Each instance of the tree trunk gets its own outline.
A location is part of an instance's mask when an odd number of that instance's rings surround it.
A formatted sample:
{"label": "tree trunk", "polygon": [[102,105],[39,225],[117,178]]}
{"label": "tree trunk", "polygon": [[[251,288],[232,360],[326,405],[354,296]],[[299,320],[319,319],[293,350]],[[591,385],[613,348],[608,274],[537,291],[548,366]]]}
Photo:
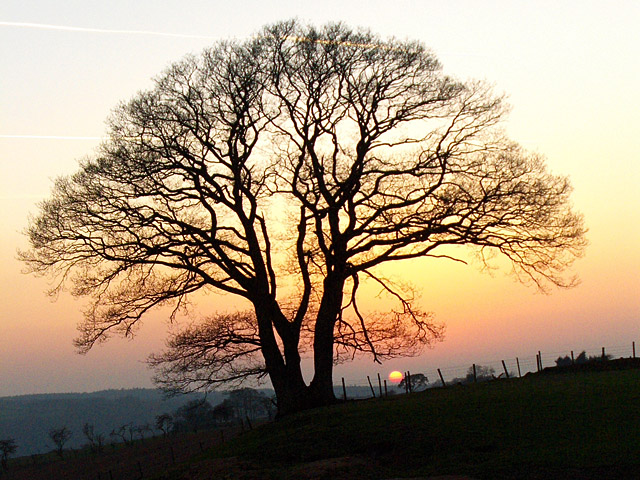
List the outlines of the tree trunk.
{"label": "tree trunk", "polygon": [[344,280],[342,275],[335,273],[327,275],[324,282],[324,292],[316,320],[314,336],[314,377],[310,385],[310,395],[315,406],[326,405],[336,402],[333,386],[334,340],[334,330],[342,305]]}
{"label": "tree trunk", "polygon": [[[302,375],[299,348],[299,328],[286,320],[275,299],[262,297],[254,302],[254,306],[258,320],[259,333],[261,341],[261,349],[270,379],[275,390],[279,416],[285,415],[303,410],[332,404],[336,402],[333,386],[334,328],[341,308],[344,283],[343,276],[333,273],[326,277],[324,283],[324,293],[317,316],[314,335],[314,376],[310,385],[306,386]],[[274,327],[280,339],[281,347],[276,339]]]}
{"label": "tree trunk", "polygon": [[[257,318],[261,343],[261,350],[268,374],[276,394],[278,417],[313,407],[309,401],[309,390],[304,381],[301,369],[301,360],[299,352],[299,328],[287,322],[275,300],[271,299],[265,301],[253,302]],[[284,354],[281,350],[275,337],[274,328],[277,322],[280,326],[278,331]],[[286,328],[281,325],[286,324]]]}

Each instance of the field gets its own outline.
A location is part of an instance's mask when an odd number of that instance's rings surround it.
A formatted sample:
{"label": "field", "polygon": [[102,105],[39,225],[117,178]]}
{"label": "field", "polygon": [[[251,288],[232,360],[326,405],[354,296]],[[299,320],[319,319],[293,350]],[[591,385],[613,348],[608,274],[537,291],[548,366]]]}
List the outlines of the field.
{"label": "field", "polygon": [[91,453],[88,449],[76,450],[65,450],[63,460],[52,452],[47,454],[13,459],[9,461],[9,470],[3,473],[0,469],[0,480],[127,480],[152,478],[165,472],[174,465],[186,462],[204,450],[209,449],[238,434],[242,430],[237,426],[221,429],[186,433],[166,438],[160,436],[136,441],[129,445],[120,444],[106,445],[102,453]]}
{"label": "field", "polygon": [[254,429],[199,459],[158,478],[170,479],[241,478],[301,479],[324,478],[344,479],[363,478],[377,479],[461,475],[481,479],[513,478],[534,479],[640,479],[640,369],[616,371],[591,371],[530,375],[522,379],[503,380],[468,386],[460,386],[380,399],[354,402],[300,414]]}
{"label": "field", "polygon": [[[640,479],[640,368],[626,370],[549,372],[529,375],[523,378],[433,389],[424,392],[367,400],[352,401],[326,408],[306,412],[254,428],[248,432],[228,431],[223,444],[219,431],[148,440],[143,444],[120,448],[101,455],[76,458],[12,470],[2,478],[13,479],[57,478],[78,479],[124,479],[153,478],[157,480],[199,479],[366,479],[427,478],[452,475],[456,478],[491,479]],[[175,463],[170,450],[176,451]],[[606,364],[615,367],[616,360]]]}

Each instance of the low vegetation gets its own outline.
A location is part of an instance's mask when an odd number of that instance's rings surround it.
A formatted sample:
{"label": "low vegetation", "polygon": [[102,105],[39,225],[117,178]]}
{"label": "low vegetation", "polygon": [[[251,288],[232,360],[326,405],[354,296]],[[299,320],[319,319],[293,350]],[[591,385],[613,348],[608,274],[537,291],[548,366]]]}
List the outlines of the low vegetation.
{"label": "low vegetation", "polygon": [[270,478],[274,479],[313,478],[388,478],[459,474],[481,479],[509,478],[546,479],[554,478],[599,479],[640,478],[640,369],[617,371],[596,371],[550,375],[530,375],[522,379],[505,380],[431,390],[406,396],[354,402],[302,413],[256,429],[217,449],[209,457],[185,466],[161,478],[219,478]]}

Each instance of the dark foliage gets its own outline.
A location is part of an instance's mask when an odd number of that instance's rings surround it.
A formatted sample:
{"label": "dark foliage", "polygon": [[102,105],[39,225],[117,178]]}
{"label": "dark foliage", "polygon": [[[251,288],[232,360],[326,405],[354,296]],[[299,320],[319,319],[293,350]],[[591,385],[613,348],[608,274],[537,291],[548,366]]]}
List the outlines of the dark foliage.
{"label": "dark foliage", "polygon": [[11,438],[7,438],[5,439],[0,439],[0,462],[3,469],[5,470],[8,468],[7,463],[9,457],[15,453],[17,449],[17,445],[15,439]]}

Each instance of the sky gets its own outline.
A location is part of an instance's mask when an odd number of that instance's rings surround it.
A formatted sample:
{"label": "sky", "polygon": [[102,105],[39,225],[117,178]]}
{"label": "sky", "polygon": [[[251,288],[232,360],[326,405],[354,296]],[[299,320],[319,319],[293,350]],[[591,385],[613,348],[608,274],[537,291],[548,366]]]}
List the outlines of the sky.
{"label": "sky", "polygon": [[[586,254],[571,268],[582,283],[571,290],[552,290],[548,296],[519,283],[500,270],[487,273],[474,264],[465,265],[441,260],[417,260],[394,268],[396,274],[411,281],[422,291],[421,304],[446,326],[445,340],[415,358],[390,361],[379,367],[366,358],[336,368],[335,375],[352,384],[366,382],[366,375],[410,370],[414,372],[440,367],[452,369],[504,358],[530,357],[540,350],[547,356],[604,348],[630,356],[632,341],[640,342],[640,90],[640,32],[640,3],[636,1],[433,1],[429,0],[363,1],[150,1],[4,1],[0,7],[0,326],[0,396],[151,386],[151,374],[144,362],[150,353],[161,350],[168,330],[165,311],[150,315],[134,340],[114,339],[81,357],[72,346],[83,303],[63,292],[55,302],[45,295],[48,279],[24,275],[16,251],[28,246],[23,232],[39,201],[47,197],[55,177],[75,172],[78,159],[91,154],[105,133],[105,119],[117,104],[152,85],[151,79],[187,53],[197,53],[218,39],[247,38],[266,24],[294,17],[318,25],[334,21],[367,28],[384,36],[421,41],[436,53],[446,73],[457,78],[487,80],[508,97],[512,110],[502,126],[511,138],[530,150],[544,155],[550,171],[571,177],[574,208],[584,214],[589,233]],[[204,303],[201,309],[229,309],[228,296]]]}

